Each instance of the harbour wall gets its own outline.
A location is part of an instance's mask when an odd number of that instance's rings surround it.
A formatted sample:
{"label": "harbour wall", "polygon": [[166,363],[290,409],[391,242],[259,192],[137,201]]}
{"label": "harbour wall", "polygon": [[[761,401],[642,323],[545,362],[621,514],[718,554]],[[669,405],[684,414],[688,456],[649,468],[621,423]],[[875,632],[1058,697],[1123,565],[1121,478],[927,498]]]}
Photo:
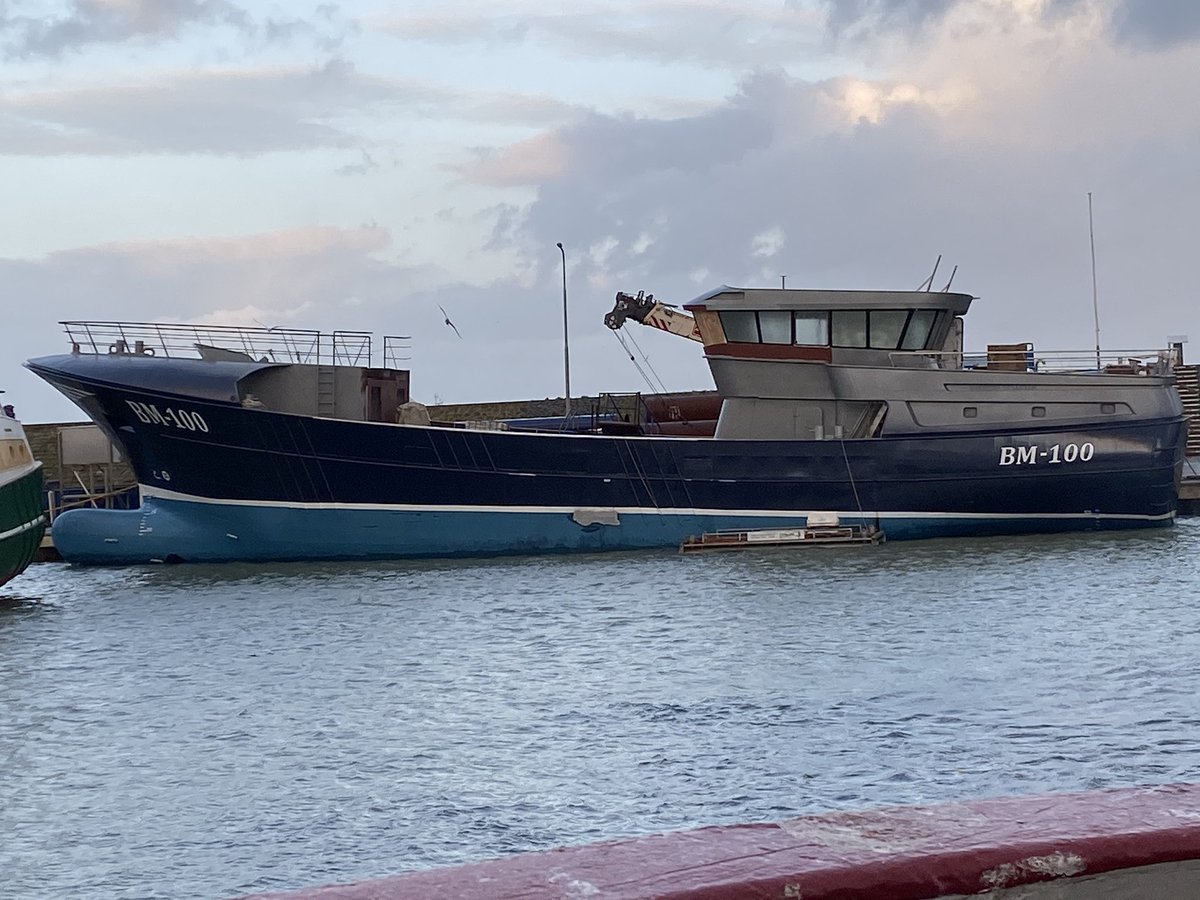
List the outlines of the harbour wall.
{"label": "harbour wall", "polygon": [[349,884],[254,896],[282,900],[398,900],[452,896],[461,900],[600,898],[698,900],[745,897],[785,900],[958,900],[983,895],[996,900],[1102,900],[1191,897],[1200,881],[1200,784],[1175,784],[811,815],[774,823],[717,826],[563,848]]}

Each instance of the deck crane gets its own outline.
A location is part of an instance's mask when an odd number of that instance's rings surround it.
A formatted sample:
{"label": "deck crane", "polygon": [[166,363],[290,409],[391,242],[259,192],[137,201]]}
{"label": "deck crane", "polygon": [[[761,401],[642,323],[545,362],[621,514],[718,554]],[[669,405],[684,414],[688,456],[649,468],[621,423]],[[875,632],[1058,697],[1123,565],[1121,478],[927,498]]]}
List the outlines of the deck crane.
{"label": "deck crane", "polygon": [[619,330],[627,319],[632,319],[642,324],[682,336],[698,342],[703,340],[695,319],[686,313],[655,300],[653,294],[647,294],[643,291],[639,291],[636,296],[621,292],[617,292],[614,308],[604,316],[604,324],[614,331]]}

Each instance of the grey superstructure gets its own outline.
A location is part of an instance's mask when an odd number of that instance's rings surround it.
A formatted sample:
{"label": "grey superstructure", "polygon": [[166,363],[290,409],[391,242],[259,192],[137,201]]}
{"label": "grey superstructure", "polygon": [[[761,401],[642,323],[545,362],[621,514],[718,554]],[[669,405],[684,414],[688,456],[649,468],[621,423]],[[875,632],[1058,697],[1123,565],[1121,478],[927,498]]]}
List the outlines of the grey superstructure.
{"label": "grey superstructure", "polygon": [[[716,432],[718,438],[747,440],[861,438],[936,432],[1078,426],[1091,422],[1168,418],[1182,414],[1182,405],[1172,386],[1177,350],[1156,351],[1135,359],[1124,358],[1084,369],[1089,360],[1075,358],[1075,371],[1049,370],[1054,363],[1037,358],[1030,345],[1002,345],[980,359],[963,356],[963,318],[974,299],[968,294],[943,292],[841,291],[721,287],[684,305],[694,317],[696,338],[702,341],[716,386],[724,400]],[[625,315],[645,323],[662,304],[626,297]]]}

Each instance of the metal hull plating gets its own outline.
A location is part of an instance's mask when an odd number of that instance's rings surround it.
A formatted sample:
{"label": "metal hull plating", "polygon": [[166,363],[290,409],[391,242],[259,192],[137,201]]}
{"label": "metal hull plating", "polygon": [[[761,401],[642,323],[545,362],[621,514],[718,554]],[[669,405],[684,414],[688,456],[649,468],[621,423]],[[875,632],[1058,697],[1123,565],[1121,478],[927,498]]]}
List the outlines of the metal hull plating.
{"label": "metal hull plating", "polygon": [[501,432],[344,421],[245,408],[235,403],[91,381],[38,362],[30,366],[76,400],[119,443],[143,486],[143,507],[136,511],[75,510],[58,517],[53,532],[57,550],[69,561],[92,563],[298,559],[366,559],[672,547],[700,531],[802,524],[810,512],[836,512],[847,520],[863,519],[883,527],[889,539],[1165,525],[1174,518],[1186,424],[1182,417],[1000,432],[965,432],[841,441],[754,441]]}
{"label": "metal hull plating", "polygon": [[[393,559],[565,552],[596,552],[677,546],[686,536],[717,530],[803,524],[806,515],[703,513],[679,510],[621,513],[619,526],[579,527],[568,511],[520,512],[492,509],[452,511],[240,505],[150,497],[139,511],[74,510],[55,521],[54,538],[60,553],[69,561],[86,564],[126,564],[146,562],[201,562],[342,559]],[[1036,515],[975,515],[882,513],[866,517],[880,524],[890,540],[959,536],[1034,533],[1168,525],[1172,516]],[[844,514],[847,521],[858,520],[856,512]]]}

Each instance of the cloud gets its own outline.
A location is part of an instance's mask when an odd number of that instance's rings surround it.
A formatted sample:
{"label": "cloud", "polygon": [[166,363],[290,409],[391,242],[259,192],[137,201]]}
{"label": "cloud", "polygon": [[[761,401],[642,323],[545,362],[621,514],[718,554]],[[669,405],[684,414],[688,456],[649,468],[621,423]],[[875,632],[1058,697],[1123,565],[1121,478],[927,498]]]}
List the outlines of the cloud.
{"label": "cloud", "polygon": [[[35,262],[0,261],[0,267],[37,279],[46,277],[36,294],[66,317],[98,315],[95,284],[104,283],[108,295],[122,297],[123,315],[144,320],[159,320],[167,307],[173,320],[206,316],[217,310],[252,308],[272,317],[295,318],[289,311],[307,305],[329,308],[348,295],[345,285],[353,281],[353,294],[379,299],[381,284],[369,276],[387,268],[373,257],[390,246],[390,234],[380,227],[352,229],[305,228],[225,238],[184,238],[99,245],[57,252]],[[53,296],[44,296],[46,287],[52,287]]]}
{"label": "cloud", "polygon": [[224,0],[69,0],[58,15],[46,13],[46,3],[38,0],[12,0],[12,14],[0,3],[0,46],[14,60],[56,59],[113,45],[132,44],[145,47],[184,41],[192,32],[228,33],[250,44],[286,44],[304,41],[322,51],[331,52],[341,46],[348,35],[357,31],[357,23],[343,19],[338,8],[330,4],[317,6],[310,19],[270,17],[256,19],[240,4]]}
{"label": "cloud", "polygon": [[911,37],[936,28],[951,19],[972,29],[995,27],[1009,28],[1020,23],[1051,23],[1077,12],[1088,12],[1096,4],[1105,5],[1112,0],[820,0],[821,6],[826,9],[826,28],[833,37],[864,40],[892,33],[906,34]]}
{"label": "cloud", "polygon": [[666,120],[625,116],[608,116],[592,113],[571,126],[508,147],[489,151],[477,151],[478,160],[463,169],[464,176],[479,183],[510,186],[522,184],[547,186],[568,169],[588,171],[601,180],[611,174],[626,178],[637,172],[693,172],[702,175],[707,168],[740,159],[750,148],[768,143],[771,138],[769,121],[733,103],[723,109],[694,117]]}
{"label": "cloud", "polygon": [[1200,4],[1192,0],[1119,0],[1113,16],[1114,29],[1119,40],[1141,48],[1170,47],[1196,41],[1200,36]]}
{"label": "cloud", "polygon": [[960,4],[964,0],[824,0],[823,4],[827,9],[827,27],[830,33],[837,37],[860,37],[869,32],[880,30],[896,30],[909,33],[918,32],[929,23],[942,19],[950,9]]}
{"label": "cloud", "polygon": [[251,20],[241,8],[223,0],[71,0],[63,14],[57,17],[43,15],[24,15],[0,16],[0,35],[5,35],[8,51],[18,57],[56,56],[92,45],[120,43],[134,39],[161,41],[176,38],[188,27],[226,25],[245,32],[251,31]]}
{"label": "cloud", "polygon": [[1144,49],[1168,47],[1192,42],[1200,38],[1200,5],[1193,0],[820,0],[826,11],[826,29],[834,40],[867,43],[885,41],[892,35],[900,35],[909,39],[923,38],[947,22],[954,22],[959,29],[974,30],[994,28],[1011,29],[1022,23],[1056,24],[1072,17],[1101,23],[1106,36],[1114,42]]}
{"label": "cloud", "polygon": [[529,126],[555,124],[579,115],[576,107],[546,96],[449,89],[425,81],[388,79],[363,74],[345,60],[333,60],[319,67],[231,68],[161,72],[152,78],[144,74],[129,82],[54,89],[28,89],[0,94],[0,154],[120,156],[149,153],[193,153],[237,155],[331,147],[360,147],[383,112],[419,117],[436,113],[444,119]]}
{"label": "cloud", "polygon": [[[1101,293],[1108,345],[1158,346],[1165,334],[1186,329],[1186,235],[1195,234],[1195,216],[1187,202],[1200,188],[1200,174],[1189,160],[1200,154],[1200,83],[1195,55],[1182,48],[1133,55],[1115,43],[1103,16],[1048,14],[1044,7],[1002,29],[960,30],[961,21],[938,15],[930,8],[920,49],[896,55],[888,75],[813,82],[768,70],[746,77],[738,91],[707,112],[677,120],[595,115],[552,132],[560,163],[507,239],[514,252],[534,253],[555,239],[565,241],[574,266],[596,294],[644,289],[677,303],[719,283],[777,284],[781,273],[796,287],[913,288],[922,282],[939,252],[945,256],[939,283],[958,264],[955,287],[988,295],[967,324],[969,336],[991,331],[994,340],[1039,338],[1053,346],[1085,346],[1091,322],[1085,195],[1096,192]],[[1123,305],[1121,298],[1155,298]]]}
{"label": "cloud", "polygon": [[460,172],[469,180],[478,184],[504,187],[543,184],[560,176],[565,169],[567,148],[557,133],[547,133],[500,149],[482,148],[475,151],[476,160],[460,168]]}
{"label": "cloud", "polygon": [[747,4],[739,6],[712,0],[697,2],[609,0],[582,0],[548,14],[544,4],[508,4],[501,13],[491,4],[461,2],[440,4],[436,11],[416,10],[387,17],[378,27],[400,39],[441,45],[474,44],[485,46],[537,45],[554,48],[567,57],[619,58],[662,63],[689,62],[708,67],[727,67],[740,71],[760,65],[780,65],[799,56],[821,54],[821,17],[803,5]]}
{"label": "cloud", "polygon": [[773,226],[753,236],[750,242],[752,255],[756,257],[772,257],[777,255],[784,247],[786,243],[786,235],[783,229],[777,226]]}
{"label": "cloud", "polygon": [[0,101],[0,133],[7,132],[2,152],[22,154],[62,154],[121,155],[164,152],[189,153],[246,154],[275,150],[350,145],[353,139],[329,122],[349,107],[365,108],[391,97],[390,86],[360,75],[348,64],[332,63],[317,69],[268,69],[177,72],[131,84],[7,93]]}

